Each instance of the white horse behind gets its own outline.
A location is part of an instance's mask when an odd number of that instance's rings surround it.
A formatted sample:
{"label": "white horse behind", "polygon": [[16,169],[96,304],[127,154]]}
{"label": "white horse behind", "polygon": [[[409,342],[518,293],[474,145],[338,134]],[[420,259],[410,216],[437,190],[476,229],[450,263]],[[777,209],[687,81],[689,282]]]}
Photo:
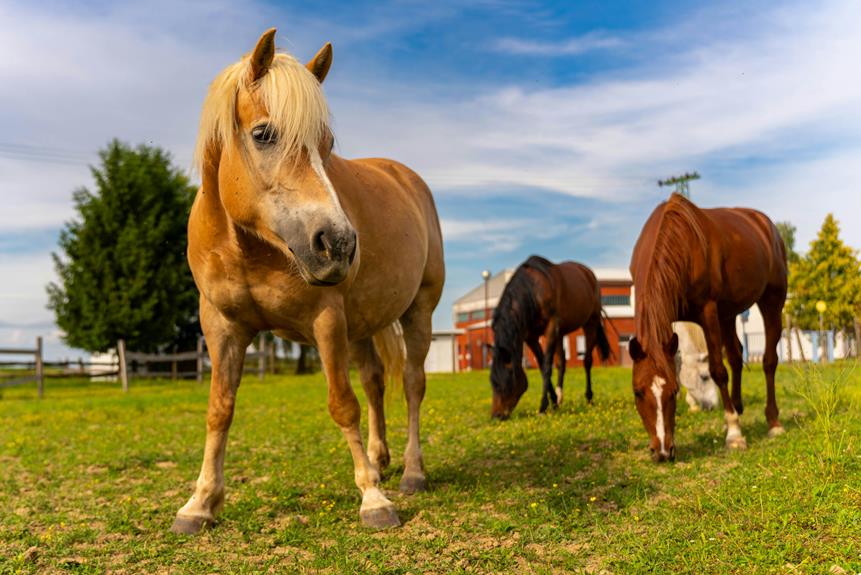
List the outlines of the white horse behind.
{"label": "white horse behind", "polygon": [[717,386],[711,378],[709,370],[707,347],[703,330],[698,324],[691,322],[675,322],[672,327],[679,339],[678,351],[676,355],[676,367],[678,379],[687,390],[686,399],[691,411],[710,410],[718,406],[719,398]]}

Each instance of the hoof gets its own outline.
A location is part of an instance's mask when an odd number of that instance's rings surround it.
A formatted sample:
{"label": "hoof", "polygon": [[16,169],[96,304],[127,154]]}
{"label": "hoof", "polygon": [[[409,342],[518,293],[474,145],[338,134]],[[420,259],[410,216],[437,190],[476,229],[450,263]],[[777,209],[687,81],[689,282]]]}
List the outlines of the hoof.
{"label": "hoof", "polygon": [[747,444],[745,438],[741,436],[726,439],[726,448],[733,450],[743,450],[747,449]]}
{"label": "hoof", "polygon": [[401,493],[409,495],[419,492],[427,491],[427,479],[422,475],[417,475],[413,474],[411,475],[404,475],[401,480],[399,487]]}
{"label": "hoof", "polygon": [[770,428],[768,432],[768,438],[774,438],[780,436],[786,433],[785,428],[781,425],[777,425]]}
{"label": "hoof", "polygon": [[361,523],[366,527],[379,530],[397,527],[401,525],[394,506],[390,505],[368,509],[364,509],[360,510]]}
{"label": "hoof", "polygon": [[193,535],[201,531],[205,527],[211,523],[203,518],[180,516],[178,514],[170,530],[174,533],[179,534]]}

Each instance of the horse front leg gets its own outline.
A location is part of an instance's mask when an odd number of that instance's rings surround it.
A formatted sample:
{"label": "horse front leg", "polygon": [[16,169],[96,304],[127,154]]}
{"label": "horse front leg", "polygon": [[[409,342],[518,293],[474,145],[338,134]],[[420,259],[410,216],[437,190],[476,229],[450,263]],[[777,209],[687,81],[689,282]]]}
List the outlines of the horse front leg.
{"label": "horse front leg", "polygon": [[360,430],[360,405],[350,385],[348,367],[348,342],[346,322],[342,306],[330,304],[314,321],[313,331],[328,384],[328,407],[331,417],[340,428],[346,440],[353,459],[355,482],[362,495],[360,518],[364,525],[378,530],[401,525],[394,506],[383,494],[379,487],[380,473],[364,451]]}
{"label": "horse front leg", "polygon": [[703,328],[708,350],[708,357],[710,373],[719,389],[723,405],[727,433],[725,441],[728,448],[735,449],[745,449],[747,445],[739,423],[739,415],[736,411],[728,389],[729,376],[723,363],[722,350],[722,334],[716,302],[706,302],[701,315],[701,327]]}
{"label": "horse front leg", "polygon": [[557,396],[556,407],[560,406],[563,400],[563,391],[564,377],[566,369],[566,363],[567,359],[565,354],[564,345],[564,336],[559,339],[557,346],[557,381],[556,392]]}
{"label": "horse front leg", "polygon": [[194,493],[185,505],[178,511],[171,530],[176,533],[189,534],[197,533],[205,526],[213,523],[224,502],[224,485],[223,469],[228,432],[233,417],[236,394],[241,377],[246,349],[254,335],[253,331],[228,321],[214,308],[202,299],[200,321],[206,340],[212,366],[207,418],[207,430],[203,461]]}
{"label": "horse front leg", "polygon": [[540,407],[540,413],[545,413],[551,402],[555,408],[557,405],[557,397],[552,384],[552,374],[553,362],[559,337],[557,323],[552,319],[545,332],[545,336],[544,355],[543,360],[540,364],[543,382],[542,397]]}

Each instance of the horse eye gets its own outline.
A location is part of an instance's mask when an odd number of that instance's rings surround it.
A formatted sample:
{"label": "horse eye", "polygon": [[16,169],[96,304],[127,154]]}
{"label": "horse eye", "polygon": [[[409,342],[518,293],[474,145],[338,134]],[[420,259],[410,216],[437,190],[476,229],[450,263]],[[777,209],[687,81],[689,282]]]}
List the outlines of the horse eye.
{"label": "horse eye", "polygon": [[645,391],[642,389],[634,389],[634,394],[637,399],[642,399],[645,395]]}
{"label": "horse eye", "polygon": [[270,124],[263,124],[253,128],[251,132],[252,137],[257,144],[264,145],[270,145],[276,143],[277,139],[277,135],[275,130]]}

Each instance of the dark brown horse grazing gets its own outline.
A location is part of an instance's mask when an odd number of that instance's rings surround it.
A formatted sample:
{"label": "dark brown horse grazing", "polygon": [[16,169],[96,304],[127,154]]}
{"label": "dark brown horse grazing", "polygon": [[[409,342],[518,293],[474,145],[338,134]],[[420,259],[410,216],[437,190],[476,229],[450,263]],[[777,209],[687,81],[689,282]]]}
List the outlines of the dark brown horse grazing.
{"label": "dark brown horse grazing", "polygon": [[[564,262],[556,265],[539,256],[531,256],[518,268],[506,287],[494,312],[492,327],[494,333],[493,356],[490,375],[493,392],[492,416],[502,419],[508,418],[528,385],[522,362],[524,341],[533,352],[542,371],[543,387],[540,411],[545,412],[551,401],[555,407],[561,403],[565,361],[562,339],[565,335],[582,327],[585,333],[586,343],[584,362],[586,377],[586,399],[591,402],[592,397],[591,380],[592,350],[597,344],[602,359],[609,357],[610,347],[601,322],[602,309],[598,283],[592,271],[584,265],[574,262]],[[558,387],[554,392],[551,380],[554,354],[559,356]],[[542,335],[545,339],[543,351],[538,341]]]}
{"label": "dark brown horse grazing", "polygon": [[[783,433],[775,397],[775,373],[778,359],[776,349],[782,329],[781,317],[787,290],[787,269],[784,245],[773,223],[761,212],[744,208],[701,209],[680,195],[674,194],[655,209],[646,223],[635,246],[630,266],[636,292],[636,337],[630,341],[629,348],[633,361],[633,385],[637,409],[650,436],[653,456],[656,462],[674,458],[674,428],[677,390],[674,356],[679,341],[672,330],[672,321],[693,321],[702,326],[707,342],[710,374],[721,392],[727,428],[726,445],[731,448],[746,448],[746,443],[739,425],[739,416],[743,410],[741,395],[742,347],[736,334],[735,317],[755,303],[759,306],[765,323],[766,342],[763,364],[767,388],[766,414],[770,438]],[[728,389],[728,375],[722,359],[721,346],[725,349],[732,372],[732,398]]]}

